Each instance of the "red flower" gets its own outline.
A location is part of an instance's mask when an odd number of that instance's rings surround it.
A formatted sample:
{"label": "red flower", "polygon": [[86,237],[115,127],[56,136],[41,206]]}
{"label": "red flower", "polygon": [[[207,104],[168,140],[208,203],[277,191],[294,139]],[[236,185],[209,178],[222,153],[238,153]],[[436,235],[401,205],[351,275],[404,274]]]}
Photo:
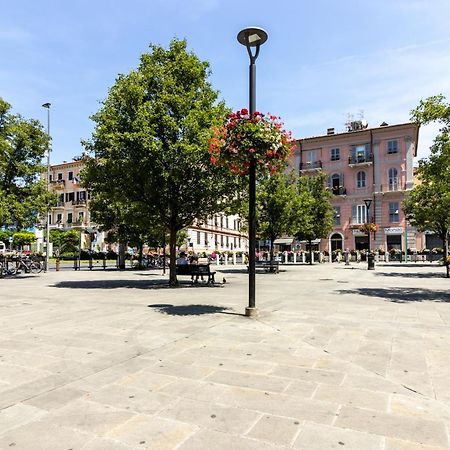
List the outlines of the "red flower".
{"label": "red flower", "polygon": [[214,166],[217,162],[217,160],[215,156],[211,156],[210,159],[210,161]]}
{"label": "red flower", "polygon": [[246,108],[242,108],[244,109],[241,109],[240,113],[243,115],[247,115],[248,114],[248,110]]}

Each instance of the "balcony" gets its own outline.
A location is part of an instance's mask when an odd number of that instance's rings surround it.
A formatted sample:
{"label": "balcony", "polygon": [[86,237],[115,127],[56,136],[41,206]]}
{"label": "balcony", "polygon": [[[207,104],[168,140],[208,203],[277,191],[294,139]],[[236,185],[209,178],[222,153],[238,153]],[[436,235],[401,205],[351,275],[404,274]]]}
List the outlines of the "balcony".
{"label": "balcony", "polygon": [[50,183],[51,186],[55,189],[64,189],[65,185],[65,180],[61,179],[59,180],[52,180]]}
{"label": "balcony", "polygon": [[373,154],[359,154],[355,155],[350,155],[349,158],[349,166],[352,167],[364,166],[368,166],[372,165],[373,161]]}
{"label": "balcony", "polygon": [[347,194],[346,188],[341,186],[337,187],[332,187],[331,191],[333,195],[340,196],[346,196]]}
{"label": "balcony", "polygon": [[381,193],[383,194],[400,192],[405,190],[406,188],[405,184],[401,183],[397,181],[396,181],[386,184],[382,184],[377,186],[376,191],[377,193]]}
{"label": "balcony", "polygon": [[73,200],[72,203],[73,206],[86,206],[86,199],[81,199],[77,200]]}
{"label": "balcony", "polygon": [[57,201],[55,208],[60,208],[58,209],[64,208],[65,204],[64,201]]}
{"label": "balcony", "polygon": [[311,161],[303,163],[300,164],[300,172],[311,171],[318,171],[322,169],[322,161],[318,160],[320,161]]}

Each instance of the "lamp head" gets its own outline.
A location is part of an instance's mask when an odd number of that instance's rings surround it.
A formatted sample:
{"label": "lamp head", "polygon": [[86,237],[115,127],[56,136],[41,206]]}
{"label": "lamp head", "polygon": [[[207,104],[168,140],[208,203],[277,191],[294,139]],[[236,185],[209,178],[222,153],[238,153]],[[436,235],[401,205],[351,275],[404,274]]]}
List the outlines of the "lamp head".
{"label": "lamp head", "polygon": [[247,47],[255,47],[259,46],[263,44],[267,41],[268,37],[267,33],[264,29],[257,27],[249,27],[240,31],[237,36],[237,39],[239,43]]}
{"label": "lamp head", "polygon": [[51,103],[45,103],[41,106],[48,109],[49,109],[51,105]]}
{"label": "lamp head", "polygon": [[369,209],[371,205],[372,201],[372,199],[365,199],[364,202],[366,206],[367,209]]}

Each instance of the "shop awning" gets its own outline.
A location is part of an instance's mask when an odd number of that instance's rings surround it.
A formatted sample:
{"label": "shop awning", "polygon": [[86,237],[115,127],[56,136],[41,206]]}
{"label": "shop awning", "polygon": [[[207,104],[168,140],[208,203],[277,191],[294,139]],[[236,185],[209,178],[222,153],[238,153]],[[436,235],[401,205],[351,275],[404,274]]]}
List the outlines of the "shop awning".
{"label": "shop awning", "polygon": [[292,245],[294,238],[279,238],[274,241],[274,244],[279,245]]}

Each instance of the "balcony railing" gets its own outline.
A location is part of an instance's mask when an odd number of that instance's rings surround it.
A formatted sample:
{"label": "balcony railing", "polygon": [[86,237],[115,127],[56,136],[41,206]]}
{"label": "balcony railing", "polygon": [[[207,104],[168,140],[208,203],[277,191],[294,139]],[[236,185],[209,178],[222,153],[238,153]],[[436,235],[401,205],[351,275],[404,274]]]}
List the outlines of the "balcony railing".
{"label": "balcony railing", "polygon": [[322,161],[318,160],[320,161],[311,161],[303,163],[300,164],[300,171],[314,170],[318,170],[322,168]]}
{"label": "balcony railing", "polygon": [[63,208],[65,204],[64,201],[57,201],[56,206],[58,208]]}
{"label": "balcony railing", "polygon": [[333,195],[338,195],[336,196],[343,195],[347,195],[347,192],[345,187],[340,186],[338,187],[332,187],[331,191]]}
{"label": "balcony railing", "polygon": [[61,179],[59,180],[52,180],[50,183],[50,185],[54,187],[56,189],[61,189],[65,187],[65,180]]}
{"label": "balcony railing", "polygon": [[80,199],[78,200],[73,200],[72,203],[73,206],[85,206],[86,204],[86,199]]}
{"label": "balcony railing", "polygon": [[359,154],[357,155],[350,155],[349,158],[349,165],[354,166],[352,165],[365,164],[372,164],[373,160],[373,155],[371,154]]}
{"label": "balcony railing", "polygon": [[405,184],[395,181],[397,182],[390,182],[392,183],[378,185],[376,189],[377,192],[385,193],[394,192],[404,191],[406,188]]}

